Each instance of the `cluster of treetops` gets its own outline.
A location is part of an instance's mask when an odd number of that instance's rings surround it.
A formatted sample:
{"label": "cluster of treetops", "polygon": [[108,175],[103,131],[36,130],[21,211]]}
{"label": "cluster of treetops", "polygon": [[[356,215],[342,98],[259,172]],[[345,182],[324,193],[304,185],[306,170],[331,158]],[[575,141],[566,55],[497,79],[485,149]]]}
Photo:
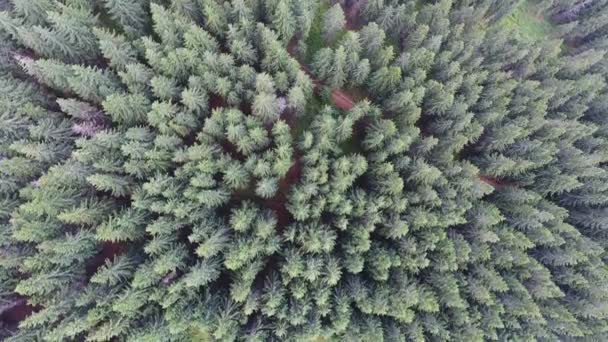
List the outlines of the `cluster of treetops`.
{"label": "cluster of treetops", "polygon": [[[608,340],[608,144],[608,0],[343,0],[4,0],[0,2],[0,322],[0,340],[17,341],[507,341]],[[548,23],[553,31],[540,39],[528,39],[503,22],[522,6],[538,9],[530,18]]]}

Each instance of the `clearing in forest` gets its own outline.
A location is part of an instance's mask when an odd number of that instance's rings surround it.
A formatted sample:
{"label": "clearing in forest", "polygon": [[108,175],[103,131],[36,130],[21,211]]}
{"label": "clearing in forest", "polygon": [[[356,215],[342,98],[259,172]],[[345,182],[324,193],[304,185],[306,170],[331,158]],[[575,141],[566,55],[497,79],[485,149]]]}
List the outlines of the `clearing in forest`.
{"label": "clearing in forest", "polygon": [[500,20],[498,24],[501,29],[511,30],[524,40],[533,42],[551,38],[555,36],[556,27],[549,20],[545,15],[543,10],[536,4],[532,1],[523,1],[511,14],[506,16]]}

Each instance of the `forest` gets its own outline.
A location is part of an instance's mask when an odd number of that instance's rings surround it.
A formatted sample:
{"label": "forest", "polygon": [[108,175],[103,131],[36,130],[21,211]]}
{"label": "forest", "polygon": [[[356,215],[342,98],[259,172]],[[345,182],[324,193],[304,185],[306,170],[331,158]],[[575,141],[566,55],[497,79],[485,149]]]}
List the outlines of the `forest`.
{"label": "forest", "polygon": [[192,342],[203,341],[362,341],[608,341],[608,0],[0,0],[0,340],[9,342],[62,341]]}

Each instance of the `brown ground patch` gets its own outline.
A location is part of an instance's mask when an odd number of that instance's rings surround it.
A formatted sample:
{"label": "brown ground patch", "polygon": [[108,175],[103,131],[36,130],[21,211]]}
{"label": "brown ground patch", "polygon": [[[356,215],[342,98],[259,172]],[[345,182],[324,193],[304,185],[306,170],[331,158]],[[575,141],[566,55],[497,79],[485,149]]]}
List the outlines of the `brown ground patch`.
{"label": "brown ground patch", "polygon": [[345,0],[342,4],[343,8],[346,18],[346,29],[356,31],[362,28],[364,23],[362,17],[362,12],[369,0]]}
{"label": "brown ground patch", "polygon": [[340,89],[334,89],[331,94],[331,99],[333,104],[337,107],[343,110],[349,110],[353,108],[355,104],[352,98],[342,90]]}
{"label": "brown ground patch", "polygon": [[212,110],[218,108],[224,107],[228,105],[227,104],[226,100],[222,97],[218,95],[212,93],[209,99],[209,105]]}
{"label": "brown ground patch", "polygon": [[36,307],[28,304],[26,297],[16,296],[11,302],[4,305],[0,307],[0,321],[5,326],[9,328],[13,329],[17,327],[18,323],[26,318],[34,312],[40,309],[40,307]]}
{"label": "brown ground patch", "polygon": [[495,188],[502,188],[507,186],[512,185],[510,182],[492,177],[490,176],[483,175],[479,175],[478,177],[480,181],[494,187]]}
{"label": "brown ground patch", "polygon": [[85,267],[87,276],[89,278],[94,275],[97,270],[104,264],[107,259],[112,259],[116,256],[125,253],[127,249],[127,243],[123,242],[104,242],[102,246],[102,250],[95,256],[88,261]]}

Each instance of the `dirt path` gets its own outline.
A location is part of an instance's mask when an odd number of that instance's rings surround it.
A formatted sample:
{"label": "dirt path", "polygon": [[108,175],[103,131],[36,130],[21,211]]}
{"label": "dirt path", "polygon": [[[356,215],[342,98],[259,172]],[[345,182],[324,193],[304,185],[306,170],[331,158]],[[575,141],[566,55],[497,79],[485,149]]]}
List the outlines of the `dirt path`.
{"label": "dirt path", "polygon": [[339,108],[343,110],[347,110],[347,111],[353,108],[355,104],[351,96],[344,92],[343,90],[339,89],[334,89],[331,94],[331,99],[334,105]]}
{"label": "dirt path", "polygon": [[481,175],[481,173],[478,177],[480,181],[489,185],[497,189],[503,188],[508,186],[512,186],[514,185],[510,182],[492,177],[493,176]]}

